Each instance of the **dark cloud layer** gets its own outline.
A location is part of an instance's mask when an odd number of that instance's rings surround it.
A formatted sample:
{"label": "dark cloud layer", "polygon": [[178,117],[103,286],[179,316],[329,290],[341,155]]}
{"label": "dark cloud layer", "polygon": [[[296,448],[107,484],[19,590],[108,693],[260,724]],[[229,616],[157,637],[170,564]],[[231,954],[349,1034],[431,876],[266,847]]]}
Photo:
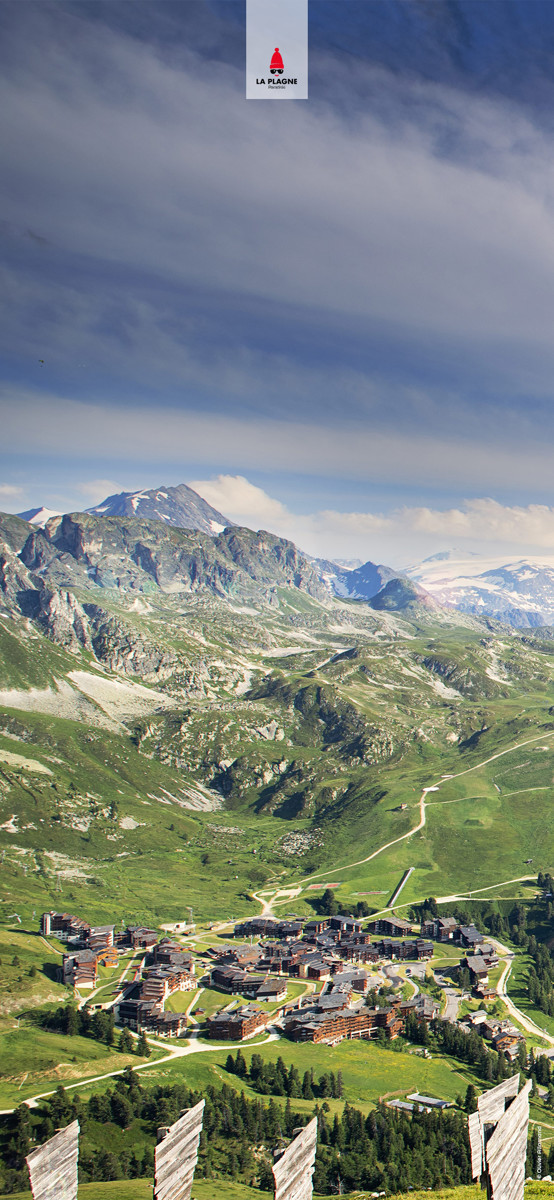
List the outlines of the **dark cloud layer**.
{"label": "dark cloud layer", "polygon": [[[160,411],[195,428],[194,451],[182,445],[183,463],[220,472],[253,469],[267,423],[279,452],[256,460],[267,478],[327,476],[335,503],[350,473],[371,488],[417,488],[420,500],[450,488],[452,497],[548,488],[545,470],[530,469],[537,446],[548,447],[554,435],[552,406],[554,290],[554,135],[551,131],[554,6],[535,2],[333,2],[311,4],[311,101],[273,106],[244,101],[244,4],[177,0],[170,3],[10,3],[0,6],[3,39],[2,224],[5,364],[4,414],[21,462],[27,450],[18,433],[23,402],[43,435],[44,464],[78,454],[78,444],[67,436],[68,411],[87,417],[75,426],[86,443],[86,423],[113,414],[111,454],[123,470],[137,450],[136,422],[150,432]],[[209,413],[233,425],[227,446],[210,431]],[[151,454],[163,463],[168,440],[162,433]],[[311,437],[298,454],[295,425]],[[374,439],[381,457],[357,453]],[[98,446],[96,476],[107,474]]]}

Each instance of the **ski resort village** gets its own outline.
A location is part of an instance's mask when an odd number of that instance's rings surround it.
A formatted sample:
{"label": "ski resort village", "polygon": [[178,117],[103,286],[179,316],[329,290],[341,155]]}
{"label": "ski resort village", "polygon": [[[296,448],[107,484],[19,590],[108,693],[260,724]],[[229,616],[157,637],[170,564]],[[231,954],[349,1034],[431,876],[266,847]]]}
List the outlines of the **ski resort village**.
{"label": "ski resort village", "polygon": [[51,911],[41,915],[41,935],[65,943],[58,970],[59,981],[71,989],[78,1006],[112,1014],[116,1024],[131,1031],[169,1038],[197,1036],[241,1042],[266,1029],[295,1042],[322,1042],[332,1046],[346,1039],[394,1039],[402,1035],[425,1047],[427,1026],[442,1015],[452,1017],[463,1006],[457,1028],[468,1033],[474,1030],[512,1062],[526,1049],[522,1033],[509,1018],[495,1015],[498,997],[494,981],[500,975],[497,949],[474,925],[462,926],[452,917],[425,919],[419,929],[392,914],[365,922],[344,914],[314,919],[251,917],[212,935],[182,921],[170,936],[161,936],[159,930],[130,925],[118,931],[115,925],[95,927],[79,916]]}

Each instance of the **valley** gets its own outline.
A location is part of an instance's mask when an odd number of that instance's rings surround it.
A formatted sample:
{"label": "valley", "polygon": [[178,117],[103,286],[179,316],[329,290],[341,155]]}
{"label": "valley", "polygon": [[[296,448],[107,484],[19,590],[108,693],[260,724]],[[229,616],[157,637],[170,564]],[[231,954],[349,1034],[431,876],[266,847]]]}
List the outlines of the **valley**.
{"label": "valley", "polygon": [[[277,1005],[263,1007],[268,1022],[245,1043],[209,1041],[204,1023],[213,1015],[243,1004],[206,983],[167,997],[165,1012],[184,1015],[180,1037],[147,1034],[148,1053],[138,1053],[138,1031],[124,1050],[90,1036],[68,1035],[48,1025],[56,1009],[74,1000],[87,1011],[116,1009],[142,960],[129,956],[101,973],[92,996],[60,984],[57,968],[67,947],[36,935],[41,912],[70,912],[117,933],[134,924],[158,931],[193,921],[197,933],[177,939],[206,974],[207,953],[225,945],[235,922],[258,916],[309,922],[330,902],[337,913],[358,913],[364,927],[381,918],[411,919],[430,896],[444,914],[457,907],[469,920],[506,922],[517,905],[532,918],[541,896],[536,877],[550,873],[554,862],[554,645],[547,630],[528,633],[429,602],[419,590],[383,571],[378,603],[336,594],[320,568],[284,539],[235,527],[209,533],[162,525],[159,519],[92,513],[49,518],[43,529],[9,516],[2,518],[0,617],[0,831],[3,988],[0,1027],[5,1065],[0,1090],[5,1110],[26,1101],[43,1105],[60,1084],[87,1104],[133,1067],[146,1089],[184,1084],[200,1092],[228,1085],[253,1100],[257,1092],[226,1071],[228,1048],[244,1045],[245,1055],[322,1073],[342,1071],[344,1097],[325,1100],[332,1115],[342,1113],[345,1099],[367,1116],[383,1098],[418,1091],[457,1104],[469,1086],[485,1086],[478,1069],[443,1049],[435,1032],[429,1059],[409,1043],[345,1040],[336,1045],[296,1043],[284,1037]],[[494,939],[500,958],[492,1008],[526,1037],[527,1049],[547,1050],[554,1036],[553,1018],[524,995],[531,962],[509,932]],[[436,980],[452,961],[448,947],[439,947],[422,974],[385,958],[374,973],[376,990],[394,987],[397,997],[436,996],[449,1022],[473,1009],[455,983],[449,994]],[[532,1113],[549,1151],[554,1124],[547,1097],[537,1093]],[[313,986],[289,979],[286,1004],[315,1002]],[[145,1126],[121,1142],[145,1146]],[[308,1114],[314,1103],[301,1097],[294,1103]],[[30,1042],[37,1060],[29,1070]]]}

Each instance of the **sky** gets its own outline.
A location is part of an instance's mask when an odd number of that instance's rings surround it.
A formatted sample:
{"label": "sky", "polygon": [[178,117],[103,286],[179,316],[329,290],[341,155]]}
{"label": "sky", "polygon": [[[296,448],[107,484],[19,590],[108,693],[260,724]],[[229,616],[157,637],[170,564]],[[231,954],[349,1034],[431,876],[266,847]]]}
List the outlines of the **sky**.
{"label": "sky", "polygon": [[405,564],[448,547],[510,555],[554,552],[554,6],[550,0],[310,0],[310,99],[275,104],[244,99],[245,0],[84,0],[63,3],[3,0],[0,10],[2,373],[0,388],[0,506],[11,512],[42,504],[60,511],[82,509],[117,491],[188,482],[229,518],[289,536],[311,554]]}

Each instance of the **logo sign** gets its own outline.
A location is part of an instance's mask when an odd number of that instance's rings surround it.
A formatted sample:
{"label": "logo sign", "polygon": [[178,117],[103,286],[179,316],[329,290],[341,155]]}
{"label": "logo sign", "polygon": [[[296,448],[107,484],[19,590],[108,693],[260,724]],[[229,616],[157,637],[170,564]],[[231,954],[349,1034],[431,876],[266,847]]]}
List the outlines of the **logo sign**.
{"label": "logo sign", "polygon": [[308,99],[308,0],[246,0],[246,99]]}

